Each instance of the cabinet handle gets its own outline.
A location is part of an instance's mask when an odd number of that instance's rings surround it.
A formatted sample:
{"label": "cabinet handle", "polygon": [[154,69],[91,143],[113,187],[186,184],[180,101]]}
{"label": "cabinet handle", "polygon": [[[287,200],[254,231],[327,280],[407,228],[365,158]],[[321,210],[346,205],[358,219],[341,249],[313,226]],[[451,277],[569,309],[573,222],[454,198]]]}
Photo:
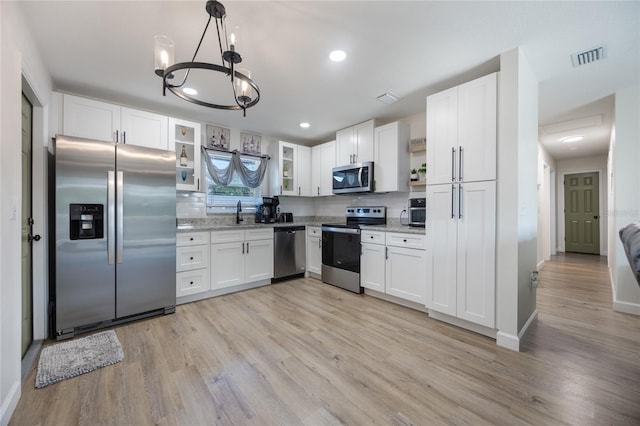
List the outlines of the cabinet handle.
{"label": "cabinet handle", "polygon": [[194,258],[192,257],[190,257],[191,262]]}
{"label": "cabinet handle", "polygon": [[195,239],[192,237],[190,237],[190,241],[193,241]]}
{"label": "cabinet handle", "polygon": [[317,187],[317,195],[319,196],[320,195],[319,192],[319,187]]}
{"label": "cabinet handle", "polygon": [[461,184],[460,183],[458,190],[458,218],[461,219],[462,217],[462,209],[461,200],[462,200],[461,196],[463,188]]}
{"label": "cabinet handle", "polygon": [[456,151],[454,147],[452,147],[451,162],[451,172],[452,182],[455,181],[455,151]]}
{"label": "cabinet handle", "polygon": [[301,187],[299,187],[298,190],[298,194],[300,197],[301,193]]}
{"label": "cabinet handle", "polygon": [[403,242],[405,243],[408,241],[405,239],[403,239]]}
{"label": "cabinet handle", "polygon": [[195,283],[192,281],[190,281],[190,285],[193,285]]}
{"label": "cabinet handle", "polygon": [[283,191],[283,187],[281,184],[280,189],[280,193],[282,196]]}
{"label": "cabinet handle", "polygon": [[320,249],[321,247],[321,241],[319,238],[318,243]]}
{"label": "cabinet handle", "polygon": [[126,144],[126,131],[123,131],[123,143]]}
{"label": "cabinet handle", "polygon": [[459,166],[458,173],[459,177],[458,180],[461,181],[463,180],[463,147],[461,146],[459,146]]}
{"label": "cabinet handle", "polygon": [[385,260],[389,259],[388,258],[388,247],[385,246]]}
{"label": "cabinet handle", "polygon": [[242,244],[242,254],[244,254],[245,253],[244,242]]}
{"label": "cabinet handle", "polygon": [[454,199],[455,187],[452,183],[451,201],[451,217],[453,220],[454,216]]}
{"label": "cabinet handle", "polygon": [[115,132],[115,142],[118,143],[119,141],[119,132],[117,129]]}
{"label": "cabinet handle", "polygon": [[197,191],[199,191],[199,178],[197,178]]}
{"label": "cabinet handle", "polygon": [[246,253],[249,254],[249,242],[247,242],[246,245]]}

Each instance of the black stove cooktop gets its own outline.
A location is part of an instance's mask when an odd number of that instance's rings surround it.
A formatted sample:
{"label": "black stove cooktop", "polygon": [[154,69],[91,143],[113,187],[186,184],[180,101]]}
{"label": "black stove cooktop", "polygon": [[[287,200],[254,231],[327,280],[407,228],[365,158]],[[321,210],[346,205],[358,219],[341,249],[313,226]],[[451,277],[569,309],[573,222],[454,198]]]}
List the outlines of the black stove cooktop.
{"label": "black stove cooktop", "polygon": [[359,207],[347,207],[345,212],[346,222],[338,223],[323,224],[321,226],[339,228],[358,228],[363,225],[382,225],[386,224],[386,206],[367,206]]}

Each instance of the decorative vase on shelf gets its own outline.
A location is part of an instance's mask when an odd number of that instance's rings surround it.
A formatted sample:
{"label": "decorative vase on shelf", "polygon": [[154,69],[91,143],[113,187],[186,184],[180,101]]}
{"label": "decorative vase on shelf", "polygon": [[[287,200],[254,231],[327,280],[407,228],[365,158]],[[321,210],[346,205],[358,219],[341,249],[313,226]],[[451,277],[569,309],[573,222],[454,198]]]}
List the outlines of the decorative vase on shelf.
{"label": "decorative vase on shelf", "polygon": [[188,163],[187,155],[186,150],[184,145],[183,144],[180,156],[180,166],[186,167]]}
{"label": "decorative vase on shelf", "polygon": [[412,169],[410,175],[410,180],[413,181],[418,181],[419,178],[418,173],[416,169]]}

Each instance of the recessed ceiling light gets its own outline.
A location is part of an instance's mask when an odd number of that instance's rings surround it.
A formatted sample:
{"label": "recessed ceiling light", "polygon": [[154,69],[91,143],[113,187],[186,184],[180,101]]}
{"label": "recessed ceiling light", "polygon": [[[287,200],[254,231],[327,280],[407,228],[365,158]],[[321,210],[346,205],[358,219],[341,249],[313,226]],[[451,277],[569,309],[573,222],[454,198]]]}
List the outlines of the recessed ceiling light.
{"label": "recessed ceiling light", "polygon": [[181,90],[185,93],[185,94],[193,96],[193,95],[197,95],[198,91],[194,89],[189,87],[186,87]]}
{"label": "recessed ceiling light", "polygon": [[584,139],[584,136],[582,135],[571,135],[573,136],[569,136],[561,138],[560,141],[564,143],[571,143],[580,141]]}
{"label": "recessed ceiling light", "polygon": [[347,56],[345,52],[341,50],[336,50],[331,52],[329,56],[330,60],[335,62],[339,62],[343,61],[346,57]]}
{"label": "recessed ceiling light", "polygon": [[298,125],[302,128],[306,128],[305,129],[310,127],[310,124],[307,122],[302,122]]}

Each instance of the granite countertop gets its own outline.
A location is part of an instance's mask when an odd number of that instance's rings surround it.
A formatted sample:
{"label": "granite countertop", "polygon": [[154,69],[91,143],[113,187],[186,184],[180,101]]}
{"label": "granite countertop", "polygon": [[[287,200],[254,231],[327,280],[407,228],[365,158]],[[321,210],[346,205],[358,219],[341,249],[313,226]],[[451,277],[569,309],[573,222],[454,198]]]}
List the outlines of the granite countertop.
{"label": "granite countertop", "polygon": [[[228,217],[213,218],[215,217],[192,219],[178,219],[177,233],[216,231],[220,231],[238,229],[251,229],[269,227],[306,226],[320,226],[324,223],[339,223],[344,222],[344,218],[336,217],[305,217],[295,218],[294,222],[282,223],[274,223],[268,224],[254,223],[247,220],[253,220],[252,216],[246,215],[243,223],[235,224],[235,215],[232,222]],[[387,225],[367,225],[360,227],[364,230],[371,230],[385,232],[398,232],[425,235],[425,228],[410,227],[405,225],[402,225],[397,221],[391,219]]]}

